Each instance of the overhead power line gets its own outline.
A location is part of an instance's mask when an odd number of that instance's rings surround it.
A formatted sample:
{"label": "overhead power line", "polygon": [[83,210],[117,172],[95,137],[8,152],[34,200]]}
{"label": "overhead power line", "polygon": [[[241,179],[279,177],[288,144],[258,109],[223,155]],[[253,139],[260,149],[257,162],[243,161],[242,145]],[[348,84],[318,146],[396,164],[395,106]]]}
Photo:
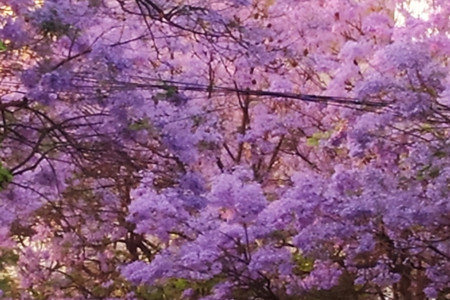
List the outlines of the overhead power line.
{"label": "overhead power line", "polygon": [[388,103],[369,101],[355,98],[343,97],[324,96],[308,94],[285,92],[280,92],[265,90],[244,89],[237,86],[233,87],[215,86],[170,80],[166,80],[143,78],[139,78],[139,82],[116,82],[119,84],[127,85],[136,88],[158,90],[164,90],[173,89],[178,92],[183,91],[198,92],[202,92],[210,94],[220,93],[225,94],[236,93],[242,95],[279,98],[292,99],[306,102],[339,104],[344,105],[372,107],[387,107]]}

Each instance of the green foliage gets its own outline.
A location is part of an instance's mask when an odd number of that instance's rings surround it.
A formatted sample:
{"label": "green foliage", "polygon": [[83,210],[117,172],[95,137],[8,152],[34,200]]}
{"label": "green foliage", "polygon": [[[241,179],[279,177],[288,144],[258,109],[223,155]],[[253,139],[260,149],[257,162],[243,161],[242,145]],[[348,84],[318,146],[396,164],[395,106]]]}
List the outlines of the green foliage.
{"label": "green foliage", "polygon": [[439,158],[444,158],[448,155],[447,154],[445,151],[440,150],[436,151],[433,155],[434,157]]}
{"label": "green foliage", "polygon": [[166,299],[168,300],[181,299],[181,296],[184,291],[189,288],[192,289],[194,294],[200,297],[202,297],[210,294],[214,286],[224,279],[220,277],[215,277],[211,279],[203,281],[191,281],[181,278],[173,278],[166,281],[162,284],[151,286],[140,286],[137,290],[136,294],[138,295],[139,299],[152,300],[162,300]]}
{"label": "green foliage", "polygon": [[5,275],[0,275],[0,289],[3,293],[3,296],[8,296],[13,292],[15,283],[13,279],[9,276]]}
{"label": "green foliage", "polygon": [[13,277],[4,270],[9,266],[13,266],[17,264],[19,258],[17,254],[10,250],[6,249],[2,249],[0,253],[0,289],[3,293],[3,296],[11,296],[17,291],[16,283]]}
{"label": "green foliage", "polygon": [[295,264],[294,273],[299,274],[303,274],[308,273],[312,271],[314,267],[314,260],[310,258],[305,257],[300,253],[298,252],[293,254],[293,260]]}
{"label": "green foliage", "polygon": [[173,85],[170,85],[164,82],[162,87],[164,91],[164,92],[157,93],[154,97],[153,100],[157,103],[160,101],[169,101],[176,96],[179,92],[178,87]]}
{"label": "green foliage", "polygon": [[169,280],[163,285],[150,287],[148,286],[140,286],[137,291],[137,294],[143,299],[149,300],[170,299],[176,299],[180,297],[182,293],[188,286],[188,281],[184,279],[178,278],[180,279],[173,279]]}
{"label": "green foliage", "polygon": [[323,131],[325,132],[317,131],[319,132],[315,132],[312,136],[307,139],[307,145],[311,147],[317,147],[319,146],[320,140],[324,139],[324,140],[328,139],[331,135],[332,134],[328,131]]}
{"label": "green foliage", "polygon": [[166,89],[166,95],[168,98],[171,97],[175,96],[178,92],[178,88],[176,86],[170,85],[166,85],[165,91]]}
{"label": "green foliage", "polygon": [[213,141],[207,141],[201,140],[203,141],[199,141],[197,144],[198,149],[203,150],[215,150],[220,148],[220,145],[219,145]]}
{"label": "green foliage", "polygon": [[3,42],[5,41],[0,40],[0,52],[4,52],[7,51],[7,47],[5,43]]}
{"label": "green foliage", "polygon": [[200,126],[201,124],[205,123],[206,119],[204,116],[200,115],[195,115],[191,117],[192,120],[194,124],[194,127]]}
{"label": "green foliage", "polygon": [[59,37],[65,35],[69,33],[71,28],[71,25],[63,23],[63,21],[57,16],[57,12],[53,10],[52,12],[52,16],[48,19],[40,23],[40,30],[43,35],[47,37]]}
{"label": "green foliage", "polygon": [[148,119],[144,118],[145,119],[140,119],[136,121],[135,121],[128,125],[128,129],[135,131],[137,131],[147,129],[151,129],[151,126]]}
{"label": "green foliage", "polygon": [[14,265],[18,262],[19,256],[11,250],[3,249],[0,255],[0,273],[6,266],[10,265]]}
{"label": "green foliage", "polygon": [[42,33],[46,36],[53,35],[58,36],[63,34],[67,32],[69,28],[68,25],[65,25],[55,20],[48,20],[41,23],[41,29]]}
{"label": "green foliage", "polygon": [[440,169],[437,167],[430,164],[429,164],[427,165],[426,165],[418,171],[416,176],[417,180],[421,181],[429,179],[433,179],[439,176],[440,172]]}
{"label": "green foliage", "polygon": [[9,170],[7,168],[3,167],[1,163],[0,164],[0,191],[4,189],[5,188],[7,184],[11,182],[13,178],[13,176]]}

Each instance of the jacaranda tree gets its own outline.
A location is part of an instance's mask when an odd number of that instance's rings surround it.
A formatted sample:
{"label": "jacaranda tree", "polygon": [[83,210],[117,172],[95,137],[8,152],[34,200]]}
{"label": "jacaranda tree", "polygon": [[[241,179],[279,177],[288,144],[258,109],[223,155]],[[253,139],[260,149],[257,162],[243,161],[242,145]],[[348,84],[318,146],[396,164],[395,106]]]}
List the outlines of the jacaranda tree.
{"label": "jacaranda tree", "polygon": [[430,0],[423,14],[416,14],[407,0],[209,0],[0,0],[0,299],[119,299],[288,300],[299,299],[402,300],[449,299],[450,295],[450,1]]}

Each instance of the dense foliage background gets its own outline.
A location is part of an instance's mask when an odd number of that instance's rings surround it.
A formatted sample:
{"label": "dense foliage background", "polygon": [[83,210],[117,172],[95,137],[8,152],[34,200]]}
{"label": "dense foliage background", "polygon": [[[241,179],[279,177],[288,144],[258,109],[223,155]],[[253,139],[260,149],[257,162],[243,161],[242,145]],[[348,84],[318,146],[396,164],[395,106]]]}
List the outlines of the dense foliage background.
{"label": "dense foliage background", "polygon": [[0,299],[255,299],[280,300],[299,299],[402,300],[449,299],[450,125],[450,1],[430,0],[425,13],[418,15],[409,9],[407,0],[210,0],[0,0]]}

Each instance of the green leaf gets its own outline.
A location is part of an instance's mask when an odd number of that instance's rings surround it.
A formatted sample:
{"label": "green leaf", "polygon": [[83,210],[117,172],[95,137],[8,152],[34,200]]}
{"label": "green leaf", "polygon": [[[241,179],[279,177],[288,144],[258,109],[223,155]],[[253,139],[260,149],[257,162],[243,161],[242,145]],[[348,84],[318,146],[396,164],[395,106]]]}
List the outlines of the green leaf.
{"label": "green leaf", "polygon": [[151,124],[150,126],[148,119],[140,119],[128,125],[128,129],[135,131],[137,131],[145,129],[149,129],[151,128]]}
{"label": "green leaf", "polygon": [[19,258],[18,254],[14,253],[14,251],[5,249],[4,249],[3,248],[2,253],[0,256],[0,270],[1,270],[5,268],[5,266],[12,265],[16,264],[18,262]]}
{"label": "green leaf", "polygon": [[5,43],[1,40],[0,41],[0,52],[4,52],[7,51],[7,47]]}
{"label": "green leaf", "polygon": [[8,169],[4,168],[0,162],[0,190],[2,190],[5,186],[5,182],[6,184],[12,181],[13,177],[13,176]]}
{"label": "green leaf", "polygon": [[169,100],[169,101],[175,96],[178,94],[178,87],[171,85],[169,85],[164,82],[162,88],[164,91],[165,92],[160,92],[156,94],[153,98],[153,99],[156,105],[160,101],[164,101]]}
{"label": "green leaf", "polygon": [[311,137],[307,139],[307,145],[311,147],[315,147],[319,146],[319,144],[320,140],[324,139],[328,139],[331,135],[331,132],[327,131],[322,132],[320,131],[316,132],[315,132]]}
{"label": "green leaf", "polygon": [[0,278],[0,290],[2,290],[4,294],[4,296],[8,294],[12,289],[12,285],[13,287],[14,283],[13,279],[8,276],[4,275],[1,277]]}
{"label": "green leaf", "polygon": [[314,260],[306,257],[299,253],[294,253],[293,256],[293,260],[295,264],[295,268],[294,270],[297,274],[301,274],[311,272],[314,268]]}
{"label": "green leaf", "polygon": [[173,96],[177,94],[178,92],[178,87],[167,83],[168,82],[163,82],[163,84],[162,88],[163,88],[165,92],[164,91],[164,96],[168,98]]}
{"label": "green leaf", "polygon": [[172,86],[167,86],[166,89],[166,93],[167,97],[171,97],[177,94],[178,92],[178,88],[175,86],[170,85]]}
{"label": "green leaf", "polygon": [[307,145],[311,147],[317,147],[319,144],[319,139],[313,136],[313,137],[308,138],[307,141]]}
{"label": "green leaf", "polygon": [[433,126],[431,124],[425,123],[421,125],[422,129],[426,132],[430,132],[434,130]]}
{"label": "green leaf", "polygon": [[439,176],[440,174],[440,169],[437,167],[433,167],[432,169],[431,167],[429,174],[430,178],[434,179],[435,178]]}
{"label": "green leaf", "polygon": [[447,156],[447,153],[445,151],[440,150],[436,151],[433,155],[435,157],[439,158],[443,158]]}

